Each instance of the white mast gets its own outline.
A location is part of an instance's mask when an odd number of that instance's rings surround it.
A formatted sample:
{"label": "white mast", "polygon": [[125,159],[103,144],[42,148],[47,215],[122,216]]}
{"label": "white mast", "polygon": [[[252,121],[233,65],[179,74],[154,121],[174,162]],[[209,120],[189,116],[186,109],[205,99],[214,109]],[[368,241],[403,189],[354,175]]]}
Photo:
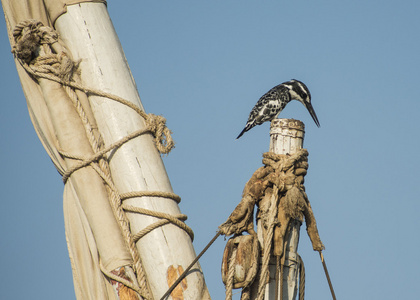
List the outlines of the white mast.
{"label": "white mast", "polygon": [[[173,191],[160,155],[150,134],[145,134],[136,137],[106,154],[113,183],[120,194],[128,196],[122,205],[134,212],[127,212],[130,227],[133,235],[153,225],[153,230],[144,233],[136,245],[153,299],[159,299],[196,256],[192,245],[191,234],[188,229],[181,229],[185,217],[180,212],[177,202],[172,199]],[[63,5],[61,0],[52,11],[43,11],[44,7],[43,1],[21,2],[9,2],[2,0],[9,28],[9,34],[18,23],[27,19],[42,19],[46,27],[48,18],[58,17],[54,22],[54,27],[75,61],[80,61],[81,84],[85,87],[116,95],[126,100],[133,105],[143,110],[135,83],[104,3],[97,2],[72,4],[80,1],[68,1],[62,14]],[[74,161],[79,159],[76,152],[72,153],[76,157],[69,157],[53,147],[56,139],[73,151],[71,140],[64,138],[71,128],[70,123],[65,122],[66,116],[53,114],[57,112],[62,113],[74,109],[66,102],[66,108],[58,107],[58,102],[53,102],[55,89],[60,91],[60,102],[69,97],[62,92],[63,88],[57,82],[50,85],[48,79],[40,79],[41,87],[35,85],[23,68],[18,63],[18,71],[21,77],[26,77],[27,82],[21,82],[28,100],[28,105],[36,103],[30,107],[30,113],[38,134],[57,167],[62,173],[75,165]],[[95,121],[105,144],[105,148],[138,130],[146,129],[145,120],[131,108],[116,101],[87,92]],[[201,269],[198,264],[171,296],[181,295],[185,299],[210,299]],[[85,192],[83,209],[88,208],[87,219],[98,209],[90,203],[92,192]],[[66,185],[70,198],[76,193],[78,188],[86,186],[86,182],[74,180]],[[50,98],[43,103],[28,99],[36,95],[48,94]],[[72,176],[81,174],[97,176],[90,167],[76,172]],[[54,130],[44,131],[49,125],[63,126],[54,133]],[[95,298],[90,291],[81,291],[78,295],[85,294]],[[55,41],[51,46],[61,52],[60,46]],[[99,231],[101,220],[95,217],[96,227]],[[47,9],[53,8],[54,4],[48,1]],[[41,116],[47,116],[48,120],[39,122]],[[97,190],[104,191],[100,180]],[[86,137],[78,139],[86,145]],[[102,249],[114,248],[112,244]],[[146,215],[150,210],[155,216]],[[101,237],[93,236],[96,242]],[[89,251],[94,248],[89,244]],[[77,259],[77,252],[72,259]],[[19,9],[25,13],[18,14]],[[86,110],[88,119],[90,111]],[[99,209],[98,216],[103,212]],[[160,197],[155,195],[160,191]]]}
{"label": "white mast", "polygon": [[[87,85],[119,96],[141,107],[140,99],[119,40],[111,22],[105,5],[96,3],[84,3],[67,7],[67,13],[59,17],[54,25],[76,61],[81,60],[80,64],[82,81]],[[162,161],[151,137],[146,134],[130,141],[116,151],[110,162],[111,171],[114,182],[121,194],[139,191],[156,191],[174,193]],[[196,257],[190,237],[186,232],[174,225],[166,225],[153,230],[147,234],[136,244],[154,297],[157,298],[164,294],[171,284],[168,280],[169,273],[181,267],[185,268]],[[90,99],[93,112],[106,145],[110,145],[130,133],[145,127],[144,121],[138,114],[128,107],[102,97],[92,96]],[[181,214],[176,201],[168,198],[146,197],[135,197],[124,201],[124,204],[177,216]],[[198,272],[193,272],[187,277],[188,287],[184,292],[185,299],[203,299],[209,297],[201,270],[197,266]],[[128,213],[132,234],[136,233],[161,219],[134,213]]]}
{"label": "white mast", "polygon": [[[280,282],[279,288],[283,295],[281,299],[284,300],[292,300],[296,299],[298,283],[299,265],[298,253],[297,252],[299,240],[301,222],[297,220],[292,220],[285,238],[285,248],[283,258],[281,262],[283,265],[283,282]],[[278,154],[293,154],[303,148],[304,133],[304,125],[301,121],[290,119],[276,119],[271,123],[270,132],[270,144],[269,151]],[[267,298],[271,300],[276,298]]]}
{"label": "white mast", "polygon": [[[283,256],[281,262],[283,265],[283,282],[279,282],[280,278],[274,276],[278,273],[276,256],[271,255],[269,266],[270,277],[265,289],[264,300],[292,300],[296,299],[298,282],[299,267],[297,250],[298,246],[301,222],[293,219],[289,225],[289,229],[284,240],[285,247]],[[290,119],[275,119],[271,122],[270,133],[270,142],[269,151],[278,154],[293,154],[302,149],[304,136],[304,125],[301,121]],[[251,299],[257,299],[258,293],[258,277],[252,286]],[[263,244],[263,233],[261,221],[260,219],[257,224],[257,233],[261,244]],[[282,299],[280,296],[280,291],[283,295]]]}

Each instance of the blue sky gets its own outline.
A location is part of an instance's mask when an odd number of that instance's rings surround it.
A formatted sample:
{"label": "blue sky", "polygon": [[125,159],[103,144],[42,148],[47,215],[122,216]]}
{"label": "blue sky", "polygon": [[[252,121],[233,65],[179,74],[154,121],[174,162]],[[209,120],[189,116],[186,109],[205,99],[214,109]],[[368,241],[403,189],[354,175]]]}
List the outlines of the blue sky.
{"label": "blue sky", "polygon": [[[269,149],[269,124],[255,127],[238,140],[234,140],[244,126],[251,109],[261,95],[277,84],[295,77],[307,84],[312,94],[312,102],[322,127],[317,128],[305,108],[296,101],[289,104],[280,117],[301,119],[306,125],[305,147],[309,152],[309,169],[305,184],[318,225],[321,238],[326,247],[324,253],[338,299],[415,299],[420,292],[418,272],[420,259],[416,253],[420,245],[419,197],[420,191],[418,150],[420,145],[418,120],[420,109],[418,90],[420,67],[419,52],[420,4],[416,1],[219,1],[134,1],[108,2],[109,12],[122,44],[146,111],[166,116],[177,146],[164,160],[174,191],[182,197],[181,211],[189,216],[187,223],[195,232],[194,246],[200,252],[240,200],[244,184],[261,164],[261,154]],[[64,232],[62,205],[63,184],[37,137],[28,116],[26,105],[12,57],[3,18],[0,22],[0,85],[3,107],[0,111],[2,208],[0,212],[0,265],[3,271],[0,276],[1,298],[10,298],[18,292],[18,299],[74,299],[73,285]],[[313,251],[303,225],[298,250],[306,265],[306,299],[330,299],[330,294],[318,255]],[[220,266],[225,241],[220,238],[200,261],[212,299],[224,299],[224,287],[221,281]]]}

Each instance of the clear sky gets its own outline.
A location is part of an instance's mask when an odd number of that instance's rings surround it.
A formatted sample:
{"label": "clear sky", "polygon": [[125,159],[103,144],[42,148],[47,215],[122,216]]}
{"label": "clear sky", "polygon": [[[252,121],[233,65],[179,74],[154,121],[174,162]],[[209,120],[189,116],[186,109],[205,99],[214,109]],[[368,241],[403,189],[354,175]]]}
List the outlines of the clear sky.
{"label": "clear sky", "polygon": [[[305,185],[318,225],[321,238],[326,247],[324,254],[338,299],[416,299],[420,293],[419,277],[420,261],[419,180],[419,124],[420,102],[418,90],[420,70],[420,2],[414,1],[118,1],[110,1],[108,9],[128,60],[146,111],[166,116],[177,146],[164,160],[175,192],[182,197],[181,211],[189,216],[187,223],[195,232],[194,246],[200,252],[240,200],[243,185],[261,164],[261,154],[269,149],[269,123],[255,127],[238,140],[234,140],[244,126],[251,109],[261,95],[277,84],[295,78],[305,82],[312,94],[312,102],[322,127],[317,128],[306,109],[295,100],[282,112],[281,117],[300,119],[306,124],[305,148],[309,150],[309,169]],[[1,299],[75,299],[64,230],[62,203],[63,183],[37,137],[29,119],[25,101],[12,57],[3,18],[0,22],[0,86],[3,107],[0,111],[1,156],[0,263]],[[299,249],[306,266],[306,299],[331,299],[318,254],[313,251],[303,225]],[[220,266],[225,241],[220,238],[200,261],[212,299],[224,299],[224,287],[221,281]]]}

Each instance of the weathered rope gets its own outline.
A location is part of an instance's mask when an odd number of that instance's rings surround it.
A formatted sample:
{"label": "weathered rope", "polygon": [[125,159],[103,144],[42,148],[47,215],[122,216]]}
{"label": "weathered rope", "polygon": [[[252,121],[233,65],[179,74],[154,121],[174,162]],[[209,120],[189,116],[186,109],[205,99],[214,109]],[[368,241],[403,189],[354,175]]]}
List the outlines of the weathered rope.
{"label": "weathered rope", "polygon": [[[35,78],[45,78],[60,82],[68,81],[72,79],[75,64],[72,64],[71,59],[63,59],[68,56],[63,52],[59,54],[53,54],[52,47],[58,40],[58,35],[51,28],[42,26],[42,23],[34,20],[28,20],[17,25],[13,33],[16,43],[12,51],[26,71]],[[135,244],[131,238],[128,221],[119,205],[121,201],[110,177],[108,166],[106,160],[100,159],[99,165],[93,164],[92,166],[108,184],[107,189],[109,196],[109,200],[115,217],[120,225],[124,237],[133,260],[134,265],[141,291],[140,295],[145,298],[150,298],[150,293]],[[68,95],[76,109],[80,117],[85,128],[86,133],[93,150],[97,153],[100,144],[93,135],[92,128],[76,94],[73,90],[66,88]],[[43,56],[34,57],[40,44],[43,51]],[[29,64],[35,65],[31,68]],[[124,280],[121,277],[120,282]]]}
{"label": "weathered rope", "polygon": [[[183,221],[187,219],[187,216],[182,214],[176,215],[172,215],[165,213],[153,211],[146,209],[133,206],[124,204],[122,204],[122,206],[125,211],[138,213],[143,214],[148,216],[152,216],[158,218],[164,219],[173,224],[179,227],[189,234],[190,237],[193,241],[194,235],[194,234],[191,228],[186,225]],[[149,233],[152,229],[148,231],[147,227],[143,230],[147,231],[143,234]]]}
{"label": "weathered rope", "polygon": [[[146,277],[136,245],[130,230],[129,222],[121,206],[121,200],[117,189],[115,186],[110,174],[109,166],[107,160],[100,158],[97,164],[90,164],[93,168],[104,181],[106,184],[107,191],[109,196],[109,200],[114,213],[114,215],[120,225],[121,229],[134,263],[137,279],[142,291],[140,294],[143,298],[150,299],[151,295],[151,292],[148,287]],[[90,129],[91,127],[89,122],[83,118],[84,112],[82,107],[76,105],[76,107],[82,110],[79,114],[84,122],[86,132],[89,138],[92,147],[94,151],[99,151],[99,141],[94,137],[93,133]],[[79,99],[70,97],[74,101]]]}
{"label": "weathered rope", "polygon": [[173,193],[167,192],[147,191],[140,191],[138,192],[129,192],[121,194],[120,195],[121,200],[123,200],[134,197],[156,197],[169,198],[173,200],[178,203],[182,202],[181,201],[181,197]]}
{"label": "weathered rope", "polygon": [[[269,262],[272,255],[279,257],[284,256],[284,241],[290,220],[294,219],[302,221],[304,216],[308,224],[312,224],[307,229],[315,250],[323,249],[316,227],[315,221],[303,184],[308,166],[307,159],[308,153],[306,149],[299,149],[296,153],[289,155],[281,155],[268,152],[263,154],[263,166],[256,170],[245,186],[241,201],[226,221],[219,228],[224,235],[239,235],[246,231],[251,234],[254,232],[253,226],[254,206],[258,205],[257,217],[260,221],[263,235],[262,244],[262,259],[256,299],[263,300],[266,289],[266,285],[269,281]],[[276,293],[280,298],[283,292],[283,264],[279,263],[276,269],[276,276],[281,278],[276,282],[277,288]]]}
{"label": "weathered rope", "polygon": [[[146,215],[164,219],[150,225],[145,228],[132,236],[134,243],[136,242],[145,235],[155,229],[161,226],[171,223],[179,227],[188,233],[191,239],[194,240],[194,234],[191,228],[184,223],[187,218],[187,216],[182,214],[178,215],[171,215],[163,213],[153,211],[128,205],[124,204],[123,203],[122,208],[126,211],[144,214]],[[134,197],[141,197],[145,196],[154,197],[159,197],[170,198],[179,203],[181,199],[177,194],[167,192],[149,191],[141,191],[139,192],[131,192],[125,193],[120,195],[120,201],[123,200]],[[67,154],[62,151],[59,152],[63,155],[75,159],[82,159],[81,157],[74,155]],[[88,164],[86,160],[82,161],[83,165],[87,165],[98,159],[100,158],[96,155]],[[100,173],[101,177],[106,181],[108,185],[112,185],[109,179],[107,181],[106,174]],[[80,165],[76,167],[79,169]],[[64,173],[63,177],[66,175]]]}
{"label": "weathered rope", "polygon": [[63,176],[63,182],[65,183],[71,175],[76,171],[91,164],[92,163],[97,161],[100,159],[108,152],[118,148],[130,140],[134,138],[147,132],[147,129],[141,129],[130,134],[118,141],[112,144],[104,149],[100,150],[90,157],[86,158],[82,156],[73,155],[60,150],[60,154],[66,157],[81,160],[78,164],[71,168],[66,171]]}
{"label": "weathered rope", "polygon": [[[43,73],[44,69],[35,68],[27,65],[23,65],[26,71],[37,78],[47,79],[75,89],[83,91],[85,93],[110,99],[125,105],[137,112],[141,116],[143,117],[146,123],[146,127],[143,129],[132,133],[127,136],[126,139],[121,145],[133,138],[141,135],[145,133],[151,133],[155,138],[155,144],[158,150],[162,154],[167,154],[176,146],[171,135],[172,132],[166,127],[166,120],[164,117],[152,114],[151,113],[147,114],[134,104],[118,96],[98,90],[86,87],[74,82],[65,81],[57,76]],[[120,141],[115,143],[114,147],[118,147]]]}
{"label": "weathered rope", "polygon": [[225,300],[231,300],[232,298],[232,293],[234,281],[235,270],[235,266],[237,251],[237,247],[233,247],[233,250],[230,258],[228,264],[228,268],[227,281],[225,291],[226,289],[225,296],[226,294]]}
{"label": "weathered rope", "polygon": [[258,290],[258,295],[257,300],[263,300],[264,298],[266,285],[269,281],[269,263],[271,255],[272,246],[273,240],[274,228],[278,223],[277,218],[278,199],[278,195],[279,189],[275,185],[272,191],[270,209],[268,214],[266,217],[264,224],[267,228],[264,235],[263,240],[263,252],[261,272]]}
{"label": "weathered rope", "polygon": [[299,300],[304,300],[305,295],[305,291],[306,277],[304,263],[300,255],[298,255],[299,265]]}
{"label": "weathered rope", "polygon": [[[58,34],[52,29],[35,20],[28,20],[20,23],[15,27],[13,34],[15,41],[12,52],[25,70],[36,79],[46,79],[63,85],[82,121],[89,141],[95,154],[89,157],[71,154],[59,149],[60,154],[64,157],[81,161],[76,166],[64,172],[63,177],[64,183],[76,170],[90,165],[104,181],[109,195],[109,200],[115,216],[119,223],[128,247],[133,259],[135,270],[140,287],[137,287],[123,278],[108,272],[100,265],[102,272],[107,276],[133,289],[146,299],[151,299],[151,294],[135,243],[139,239],[151,230],[165,224],[171,223],[185,230],[193,238],[193,231],[181,221],[187,220],[185,215],[174,216],[137,208],[126,205],[121,205],[121,196],[118,192],[111,177],[108,162],[103,156],[108,152],[121,146],[128,141],[145,133],[151,133],[154,137],[156,147],[160,153],[167,154],[175,147],[171,136],[171,132],[166,126],[166,119],[152,114],[147,114],[134,104],[118,96],[83,86],[74,79],[78,72],[78,62],[73,62],[65,52],[53,53],[54,45],[58,42]],[[99,133],[95,134],[94,128],[90,122],[77,95],[76,90],[89,94],[107,98],[128,106],[140,115],[145,121],[146,127],[130,134],[124,138],[103,149],[102,139]],[[133,212],[144,214],[164,219],[149,226],[134,236],[130,233],[129,222],[123,209]],[[149,192],[135,192],[123,194],[124,199],[144,196],[169,198],[179,203],[180,197],[172,193],[147,191]],[[40,46],[42,51],[38,52]]]}
{"label": "weathered rope", "polygon": [[[27,72],[36,78],[44,78],[84,92],[87,94],[98,96],[110,99],[125,105],[137,112],[146,121],[146,131],[153,134],[155,138],[155,144],[160,153],[167,154],[174,148],[174,142],[171,135],[171,131],[166,127],[166,118],[152,114],[147,114],[136,105],[116,95],[91,88],[83,86],[72,79],[73,74],[77,68],[78,64],[72,62],[70,58],[64,53],[56,54],[51,54],[37,58],[32,62],[34,53],[39,44],[51,44],[58,41],[58,35],[51,29],[42,25],[42,23],[34,20],[30,20],[19,23],[14,29],[13,35],[17,44],[13,47],[12,52],[21,62],[21,64]],[[42,39],[38,36],[42,33]]]}
{"label": "weathered rope", "polygon": [[171,223],[169,220],[163,219],[153,223],[141,230],[135,234],[133,234],[133,239],[135,243],[148,233],[160,227]]}

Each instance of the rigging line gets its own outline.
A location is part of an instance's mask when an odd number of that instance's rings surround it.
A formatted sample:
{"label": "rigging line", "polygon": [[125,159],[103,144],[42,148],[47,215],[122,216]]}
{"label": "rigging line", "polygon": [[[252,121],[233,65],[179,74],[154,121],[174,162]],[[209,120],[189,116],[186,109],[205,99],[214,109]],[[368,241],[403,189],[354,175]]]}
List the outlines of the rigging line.
{"label": "rigging line", "polygon": [[160,299],[161,300],[163,300],[170,295],[170,294],[177,286],[187,275],[188,272],[208,249],[221,234],[221,233],[219,230],[214,237],[212,239],[200,253],[185,270]]}
{"label": "rigging line", "polygon": [[321,250],[319,253],[324,270],[329,286],[331,293],[333,299],[336,300],[335,292],[334,291],[330,278],[327,267],[325,262],[324,257]]}

